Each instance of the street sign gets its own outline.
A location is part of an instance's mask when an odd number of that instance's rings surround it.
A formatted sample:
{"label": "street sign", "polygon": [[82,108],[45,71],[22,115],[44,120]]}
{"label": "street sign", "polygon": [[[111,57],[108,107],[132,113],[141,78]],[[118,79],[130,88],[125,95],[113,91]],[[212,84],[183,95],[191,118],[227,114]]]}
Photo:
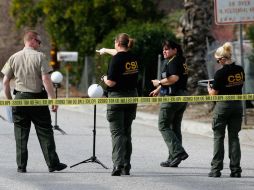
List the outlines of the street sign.
{"label": "street sign", "polygon": [[77,62],[78,60],[78,52],[62,51],[58,52],[57,53],[57,60],[62,62],[65,63],[66,77],[66,98],[70,97],[69,96],[69,72],[70,68],[69,66],[69,62]]}
{"label": "street sign", "polygon": [[57,59],[58,61],[69,62],[77,62],[78,60],[78,52],[73,52],[63,51],[59,51],[61,52],[57,52]]}
{"label": "street sign", "polygon": [[254,0],[214,0],[215,21],[216,24],[234,24],[239,23],[254,22]]}

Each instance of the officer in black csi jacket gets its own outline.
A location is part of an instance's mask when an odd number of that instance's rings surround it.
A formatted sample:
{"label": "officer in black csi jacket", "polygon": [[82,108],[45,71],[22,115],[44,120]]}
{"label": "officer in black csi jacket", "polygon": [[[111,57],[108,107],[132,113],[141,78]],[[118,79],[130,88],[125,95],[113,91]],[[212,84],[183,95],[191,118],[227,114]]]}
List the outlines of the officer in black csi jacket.
{"label": "officer in black csi jacket", "polygon": [[[241,129],[243,108],[242,110],[242,101],[222,101],[220,102],[216,102],[216,104],[213,115],[213,122],[212,126],[214,135],[214,147],[213,158],[211,164],[211,172],[207,175],[210,177],[221,177],[221,170],[223,169],[224,149],[224,142],[225,132],[226,126],[228,131],[229,156],[230,162],[229,167],[231,171],[230,177],[241,177],[242,170],[240,166],[241,154],[239,139],[238,134]],[[242,89],[245,79],[245,74],[243,68],[232,61],[232,46],[230,42],[226,42],[223,46],[219,47],[215,53],[215,57],[218,63],[222,65],[222,68],[217,71],[214,76],[214,82],[212,88],[208,82],[208,87],[207,87],[209,95],[221,95],[242,94]]]}
{"label": "officer in black csi jacket", "polygon": [[[162,80],[152,80],[152,84],[157,88],[151,92],[149,96],[183,96],[187,95],[187,90],[186,90],[188,74],[188,70],[182,50],[181,46],[175,42],[170,40],[165,40],[163,43],[163,55],[165,59],[165,63],[161,75]],[[160,163],[160,167],[178,167],[181,161],[187,159],[188,155],[182,145],[181,123],[185,109],[186,111],[187,102],[168,102],[160,104],[159,121],[159,129],[166,144],[168,148],[169,155],[166,161]]]}
{"label": "officer in black csi jacket", "polygon": [[[134,41],[129,35],[125,33],[121,33],[116,36],[115,41],[115,50],[111,61],[109,65],[108,70],[107,76],[103,76],[103,81],[107,86],[108,96],[109,98],[126,97],[137,97],[137,86],[139,66],[138,67],[139,62],[136,56],[129,51],[132,48]],[[107,104],[107,120],[109,121],[112,140],[112,152],[113,170],[111,176],[130,175],[131,163],[132,146],[131,129],[132,121],[136,118],[136,114],[137,104]]]}

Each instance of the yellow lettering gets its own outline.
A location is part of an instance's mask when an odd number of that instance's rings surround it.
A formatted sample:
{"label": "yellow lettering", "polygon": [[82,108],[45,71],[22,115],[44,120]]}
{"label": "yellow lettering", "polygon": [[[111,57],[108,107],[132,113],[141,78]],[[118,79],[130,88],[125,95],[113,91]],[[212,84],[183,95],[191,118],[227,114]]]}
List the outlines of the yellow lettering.
{"label": "yellow lettering", "polygon": [[138,68],[137,62],[135,61],[136,62],[131,62],[132,71],[133,70],[134,70]]}
{"label": "yellow lettering", "polygon": [[184,71],[184,75],[188,74],[188,67],[186,63],[184,65],[183,63]]}
{"label": "yellow lettering", "polygon": [[234,82],[235,80],[234,81],[234,77],[235,76],[231,75],[229,76],[228,77],[228,81],[230,82]]}
{"label": "yellow lettering", "polygon": [[240,74],[236,74],[235,77],[236,82],[237,81],[241,81],[242,79],[241,75]]}
{"label": "yellow lettering", "polygon": [[130,67],[131,65],[128,61],[125,65],[126,70],[130,70],[131,68]]}
{"label": "yellow lettering", "polygon": [[138,69],[138,66],[137,61],[133,61],[135,62],[130,62],[132,63],[128,62],[126,63],[125,66],[126,70],[134,70]]}
{"label": "yellow lettering", "polygon": [[242,72],[240,73],[238,73],[234,75],[229,75],[228,78],[228,82],[232,82],[230,83],[236,82],[243,81],[243,77],[244,77]]}

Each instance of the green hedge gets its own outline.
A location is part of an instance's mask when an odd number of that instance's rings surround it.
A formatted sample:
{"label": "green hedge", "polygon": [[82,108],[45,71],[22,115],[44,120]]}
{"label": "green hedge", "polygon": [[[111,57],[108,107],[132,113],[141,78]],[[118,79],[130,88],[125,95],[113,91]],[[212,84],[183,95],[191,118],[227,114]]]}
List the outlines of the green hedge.
{"label": "green hedge", "polygon": [[[172,39],[176,40],[175,36],[172,32],[167,30],[164,26],[154,23],[142,23],[132,22],[125,25],[118,29],[111,32],[102,42],[102,43],[97,46],[97,49],[103,48],[114,48],[114,39],[117,34],[122,33],[126,33],[136,40],[132,51],[137,55],[138,55],[141,61],[140,69],[139,84],[139,94],[142,95],[147,96],[153,88],[151,80],[157,78],[157,69],[158,55],[162,53],[162,43],[164,39]],[[112,57],[108,55],[100,56],[97,55],[95,59],[96,61],[96,76],[99,77],[103,74],[107,74],[106,73],[108,65]],[[145,79],[143,83],[144,76]]]}

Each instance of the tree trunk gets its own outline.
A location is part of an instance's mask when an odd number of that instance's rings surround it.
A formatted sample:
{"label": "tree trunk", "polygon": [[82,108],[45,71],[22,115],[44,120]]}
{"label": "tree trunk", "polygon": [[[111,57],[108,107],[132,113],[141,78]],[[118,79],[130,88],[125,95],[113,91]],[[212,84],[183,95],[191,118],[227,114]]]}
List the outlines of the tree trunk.
{"label": "tree trunk", "polygon": [[192,95],[193,94],[199,94],[203,92],[205,88],[198,88],[197,81],[208,78],[207,70],[205,62],[206,62],[207,42],[213,41],[210,31],[212,25],[213,13],[213,0],[203,1],[205,0],[185,0],[184,6],[185,8],[185,13],[181,19],[181,24],[183,36],[183,49],[186,57],[186,61],[189,67],[189,74],[188,87]]}

